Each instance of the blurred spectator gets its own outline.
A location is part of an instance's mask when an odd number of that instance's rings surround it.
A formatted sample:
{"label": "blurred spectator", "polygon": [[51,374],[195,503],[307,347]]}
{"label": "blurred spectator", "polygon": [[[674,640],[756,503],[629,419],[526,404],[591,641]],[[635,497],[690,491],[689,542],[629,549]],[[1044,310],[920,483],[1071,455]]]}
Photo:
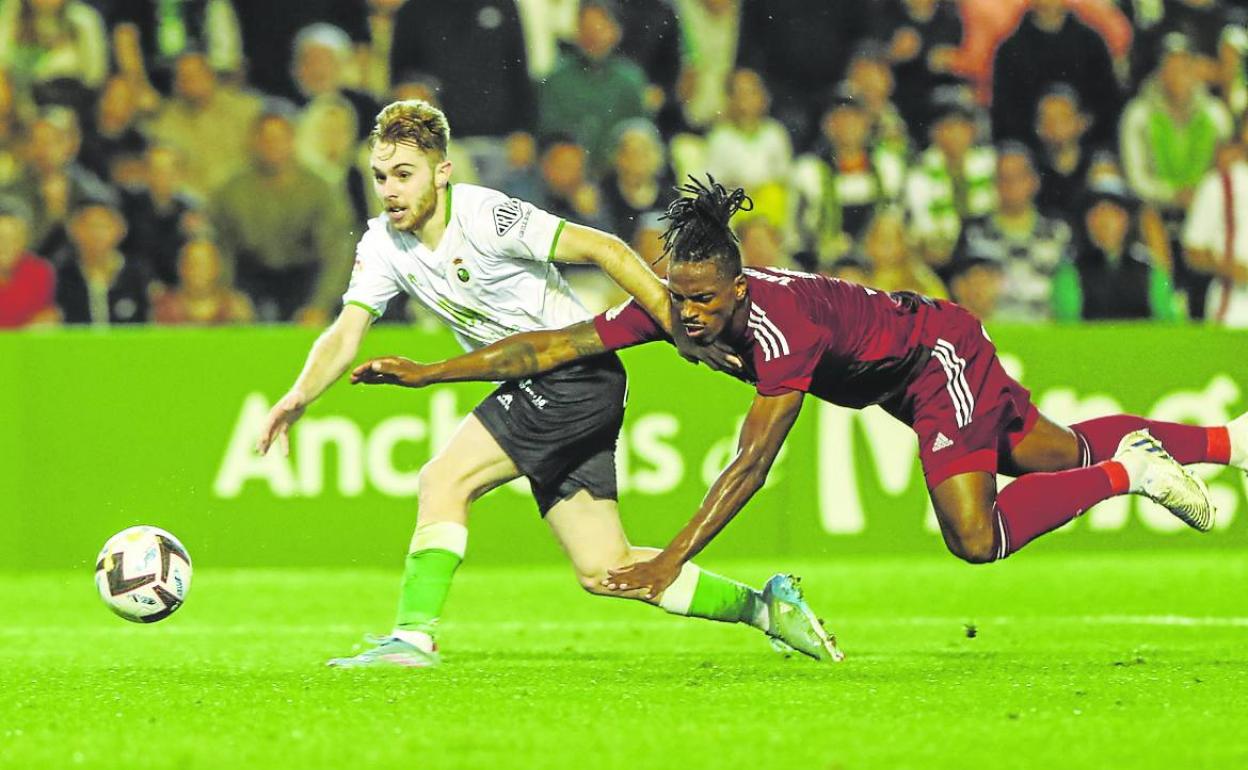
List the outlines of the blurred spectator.
{"label": "blurred spectator", "polygon": [[733,70],[737,57],[740,28],[741,0],[675,0],[675,7],[684,40],[681,81],[679,87],[679,93],[684,106],[684,117],[687,124],[696,129],[706,129],[725,109],[726,96],[724,86]]}
{"label": "blurred spectator", "polygon": [[764,216],[753,215],[742,218],[733,228],[740,243],[740,250],[743,264],[748,267],[790,268],[791,264],[784,248],[783,237],[778,227]]}
{"label": "blurred spectator", "polygon": [[357,114],[348,102],[331,96],[314,99],[298,116],[296,135],[296,154],[301,163],[327,183],[341,199],[348,202],[354,222],[361,227],[368,218],[369,193],[367,183],[357,161]]}
{"label": "blurred spectator", "polygon": [[122,247],[124,253],[143,262],[150,276],[166,287],[173,287],[178,282],[177,265],[178,254],[186,241],[207,231],[207,221],[199,201],[184,191],[183,159],[176,149],[165,145],[155,145],[145,153],[143,161],[144,184],[141,188],[125,196],[124,209],[130,228]]}
{"label": "blurred spectator", "polygon": [[869,270],[857,256],[847,255],[822,268],[820,272],[843,281],[847,281],[866,286],[870,284],[870,275]]}
{"label": "blurred spectator", "polygon": [[351,230],[344,201],[322,180],[295,158],[293,123],[284,113],[267,112],[255,120],[251,129],[252,165],[223,186],[214,198],[211,213],[219,245],[240,289],[250,296],[262,321],[296,321],[313,326],[325,325],[347,281],[352,265],[350,244]]}
{"label": "blurred spectator", "polygon": [[133,185],[141,168],[142,158],[147,142],[138,127],[138,102],[133,83],[115,74],[107,80],[96,102],[95,108],[84,132],[80,154],[82,165],[99,177],[121,187]]}
{"label": "blurred spectator", "polygon": [[742,34],[738,60],[739,66],[757,71],[774,97],[775,115],[786,127],[799,150],[804,150],[815,137],[819,106],[808,97],[812,87],[822,89],[845,78],[849,54],[854,50],[854,41],[865,38],[875,3],[861,2],[811,2],[807,0],[743,0],[741,24]]}
{"label": "blurred spectator", "polygon": [[615,52],[623,35],[615,4],[606,0],[582,0],[578,20],[576,47],[564,51],[555,70],[543,84],[539,93],[538,130],[540,136],[569,132],[588,152],[590,165],[595,171],[602,170],[609,164],[612,138],[616,125],[627,119],[644,116],[645,75],[639,66]]}
{"label": "blurred spectator", "polygon": [[1140,83],[1159,66],[1163,48],[1161,44],[1167,35],[1179,33],[1190,42],[1198,78],[1208,82],[1214,80],[1218,64],[1218,50],[1221,37],[1231,19],[1230,7],[1222,0],[1165,0],[1155,3],[1129,3],[1129,11],[1134,16],[1138,32],[1131,56],[1132,83]]}
{"label": "blurred spectator", "polygon": [[[501,164],[497,164],[494,174],[488,179],[482,173],[482,183],[486,186],[503,191],[509,195],[524,200],[535,201],[541,198],[542,181],[537,159],[537,145],[532,135],[526,132],[514,132],[506,137],[502,144]],[[458,179],[458,166],[455,172]]]}
{"label": "blurred spectator", "polygon": [[870,268],[869,285],[884,291],[911,291],[937,298],[947,298],[947,291],[940,279],[914,251],[907,236],[904,213],[898,208],[886,208],[878,211],[867,226],[863,239],[863,253]]}
{"label": "blurred spectator", "polygon": [[1219,42],[1217,68],[1214,84],[1216,94],[1232,115],[1242,115],[1248,108],[1248,51],[1248,29],[1242,24],[1233,24],[1225,27]]}
{"label": "blurred spectator", "polygon": [[98,11],[82,0],[6,0],[0,3],[0,66],[21,86],[41,85],[63,80],[78,84],[81,88],[96,89],[102,84],[107,73],[109,52],[105,25]]}
{"label": "blurred spectator", "polygon": [[0,188],[10,185],[20,176],[23,170],[20,145],[23,134],[23,122],[27,114],[26,105],[6,69],[0,67]]}
{"label": "blurred spectator", "polygon": [[1091,183],[1083,226],[1075,240],[1074,261],[1063,265],[1054,278],[1054,315],[1059,320],[1113,320],[1144,319],[1173,320],[1177,317],[1173,293],[1168,275],[1155,264],[1154,256],[1140,239],[1139,232],[1132,219],[1136,201],[1124,185],[1110,176]]}
{"label": "blurred spectator", "polygon": [[875,20],[876,37],[887,41],[887,56],[892,65],[896,83],[895,101],[913,142],[921,144],[925,141],[930,123],[928,95],[937,87],[957,84],[958,80],[951,72],[952,62],[962,38],[962,22],[955,3],[944,0],[884,0]]}
{"label": "blurred spectator", "polygon": [[[992,92],[992,68],[994,55],[1002,42],[1018,28],[1033,0],[959,0],[959,10],[963,20],[964,32],[962,44],[950,63],[953,72],[975,83],[982,101],[988,101]],[[1066,8],[1081,21],[1100,35],[1115,62],[1124,61],[1131,47],[1133,33],[1131,24],[1114,0],[1066,0]],[[1141,0],[1146,4],[1154,0]]]}
{"label": "blurred spectator", "polygon": [[666,230],[665,222],[661,218],[664,212],[660,211],[651,211],[639,217],[636,229],[630,235],[629,242],[632,247],[649,266],[661,277],[665,277],[667,269],[664,246],[663,234]]}
{"label": "blurred spectator", "polygon": [[[1229,136],[1232,128],[1230,115],[1222,104],[1211,97],[1198,76],[1189,43],[1179,32],[1163,38],[1164,54],[1154,75],[1128,105],[1121,120],[1121,152],[1125,176],[1135,193],[1146,202],[1157,208],[1166,224],[1173,250],[1177,251],[1183,217],[1192,200],[1196,186],[1213,164],[1217,146]],[[1189,309],[1193,317],[1203,318],[1208,281],[1202,276],[1189,273],[1181,260],[1177,265],[1176,278],[1179,288],[1187,294]]]}
{"label": "blurred spectator", "polygon": [[366,37],[356,46],[360,72],[358,87],[379,102],[387,100],[392,82],[390,61],[393,51],[395,20],[399,8],[404,4],[405,0],[354,0],[358,5],[362,5],[365,22]]}
{"label": "blurred spectator", "polygon": [[997,321],[999,303],[1005,291],[1004,287],[1005,281],[1001,263],[989,259],[970,258],[957,261],[951,267],[949,286],[952,299],[984,322]]}
{"label": "blurred spectator", "polygon": [[908,152],[909,138],[907,126],[892,101],[895,85],[894,75],[889,63],[886,49],[877,41],[867,41],[858,46],[850,61],[846,82],[852,95],[861,102],[870,119],[869,144],[874,147],[880,144],[890,144],[895,151],[904,155]]}
{"label": "blurred spectator", "polygon": [[147,127],[154,138],[177,149],[186,161],[186,182],[189,188],[200,196],[207,197],[245,166],[249,128],[263,107],[259,98],[235,87],[219,82],[206,57],[198,53],[186,53],[176,61],[174,95]]}
{"label": "blurred spectator", "polygon": [[[1001,284],[993,303],[997,318],[1010,321],[1033,322],[1052,319],[1053,276],[1064,262],[1070,261],[1071,231],[1064,221],[1047,217],[1039,212],[1035,204],[1039,183],[1029,149],[1021,143],[1009,142],[1000,146],[997,154],[996,183],[998,210],[988,216],[966,222],[951,270],[959,270],[961,262],[988,262],[996,265],[1001,275],[993,280]],[[985,276],[970,276],[973,281],[986,281]]]}
{"label": "blurred spectator", "polygon": [[118,249],[126,234],[126,224],[120,212],[109,203],[87,202],[73,211],[68,230],[70,243],[63,258],[58,260],[56,299],[65,323],[101,325],[141,323],[147,321],[149,309],[148,275],[138,261],[127,259]]}
{"label": "blurred spectator", "polygon": [[[240,73],[242,65],[242,43],[238,20],[230,0],[179,0],[175,3],[149,0],[109,0],[105,5],[108,25],[112,30],[114,55],[121,71],[152,81],[164,93],[170,92],[176,60],[184,53],[197,51],[205,54],[211,67],[219,73]],[[134,62],[142,65],[142,72],[133,71]]]}
{"label": "blurred spectator", "polygon": [[1198,187],[1187,216],[1183,233],[1184,258],[1192,271],[1212,277],[1214,281],[1208,300],[1206,316],[1210,322],[1233,327],[1248,328],[1248,120],[1241,126],[1237,142],[1223,164],[1206,175]]}
{"label": "blurred spectator", "polygon": [[1092,140],[1111,140],[1121,103],[1114,67],[1108,48],[1098,34],[1067,10],[1067,0],[1032,0],[1029,12],[1012,35],[1000,44],[994,58],[991,121],[996,141],[1012,139],[1035,144],[1032,121],[1042,94],[1054,83],[1061,82],[1072,86],[1094,115]]}
{"label": "blurred spectator", "polygon": [[529,75],[533,81],[541,81],[553,71],[558,55],[559,45],[575,37],[576,21],[579,0],[516,0],[524,37]]}
{"label": "blurred spectator", "polygon": [[342,29],[326,23],[316,23],[300,30],[294,41],[292,72],[298,93],[296,103],[301,107],[310,108],[326,101],[336,101],[344,103],[353,111],[352,136],[361,141],[367,137],[380,106],[373,98],[364,92],[347,87],[343,79],[352,62],[353,48],[350,38]]}
{"label": "blurred spectator", "polygon": [[76,161],[81,141],[78,121],[73,111],[65,107],[45,108],[28,127],[24,147],[25,173],[8,187],[7,192],[21,200],[31,210],[30,240],[36,252],[51,256],[65,243],[64,226],[70,213],[85,200],[115,200],[116,194],[110,187]]}
{"label": "blurred spectator", "polygon": [[21,327],[29,324],[54,321],[58,316],[54,302],[55,292],[55,272],[51,264],[28,250],[28,213],[23,205],[14,200],[0,201],[0,329]]}
{"label": "blurred spectator", "polygon": [[907,177],[906,200],[921,253],[929,265],[940,267],[948,262],[959,236],[963,220],[983,216],[995,210],[996,200],[993,178],[995,170],[995,153],[991,147],[977,144],[977,112],[962,89],[941,88],[933,96],[932,111],[931,144],[916,160]]}
{"label": "blurred spectator", "polygon": [[175,290],[162,293],[154,302],[153,319],[156,323],[173,324],[217,325],[252,322],[255,316],[254,308],[247,296],[232,288],[225,279],[220,252],[211,240],[201,239],[186,243],[180,251],[178,261],[179,281]]}
{"label": "blurred spectator", "polygon": [[766,216],[779,226],[786,226],[789,215],[788,186],[790,169],[793,163],[793,149],[789,134],[784,124],[768,115],[772,96],[757,72],[749,69],[738,69],[731,77],[728,88],[728,104],[726,116],[717,122],[707,137],[706,170],[727,188],[743,187],[755,202],[755,214]]}
{"label": "blurred spectator", "polygon": [[617,4],[622,32],[618,53],[641,67],[650,84],[646,92],[645,106],[664,136],[668,136],[685,127],[678,91],[681,68],[681,30],[670,0],[627,0]]}
{"label": "blurred spectator", "polygon": [[872,148],[869,143],[870,117],[862,102],[850,93],[845,83],[834,92],[832,103],[821,121],[822,136],[812,152],[799,157],[794,167],[793,185],[796,196],[797,227],[801,248],[809,254],[802,261],[815,265],[829,264],[852,250],[874,210],[881,205],[898,201],[905,178],[905,159],[894,143],[881,143]]}
{"label": "blurred spectator", "polygon": [[543,208],[554,215],[577,223],[608,230],[607,214],[603,209],[601,191],[589,179],[587,171],[587,155],[584,148],[568,135],[557,135],[547,140],[541,156],[541,170],[543,189],[540,198]]}
{"label": "blurred spectator", "polygon": [[601,184],[604,215],[610,231],[624,237],[636,229],[639,216],[651,210],[664,210],[675,197],[672,180],[666,162],[664,143],[656,127],[646,119],[634,119],[618,125],[612,165]]}
{"label": "blurred spectator", "polygon": [[533,90],[528,75],[523,33],[515,3],[502,0],[407,0],[396,13],[391,65],[392,74],[416,71],[430,74],[449,86],[441,96],[445,111],[460,137],[489,136],[499,137],[516,130],[531,130],[534,112]]}
{"label": "blurred spectator", "polygon": [[1069,223],[1075,222],[1082,217],[1081,198],[1093,156],[1084,143],[1090,123],[1089,117],[1081,110],[1077,92],[1063,84],[1054,84],[1042,98],[1036,108],[1035,131],[1038,141],[1036,163],[1041,185],[1036,200],[1038,208],[1044,213],[1061,217]]}
{"label": "blurred spectator", "polygon": [[1212,165],[1216,146],[1231,134],[1231,118],[1224,106],[1212,99],[1197,77],[1189,45],[1182,36],[1168,36],[1163,43],[1166,50],[1155,74],[1126,108],[1121,123],[1121,149],[1125,173],[1131,186],[1140,197],[1161,207],[1164,213],[1181,211],[1190,203],[1195,185]]}
{"label": "blurred spectator", "polygon": [[[236,0],[232,3],[238,20],[247,70],[246,84],[265,95],[294,99],[298,94],[290,64],[295,39],[298,32],[313,23],[328,21],[345,30],[353,41],[367,41],[367,20],[363,4],[357,0],[266,0],[259,2]],[[450,9],[461,3],[447,3]]]}

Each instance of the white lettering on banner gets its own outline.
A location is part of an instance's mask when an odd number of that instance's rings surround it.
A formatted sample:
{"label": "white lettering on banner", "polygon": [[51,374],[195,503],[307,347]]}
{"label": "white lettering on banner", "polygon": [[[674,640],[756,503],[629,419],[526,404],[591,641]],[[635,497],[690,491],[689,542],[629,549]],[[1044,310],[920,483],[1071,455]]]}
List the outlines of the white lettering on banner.
{"label": "white lettering on banner", "polygon": [[[868,507],[877,510],[887,508],[887,515],[934,522],[931,503],[927,495],[904,494],[916,484],[915,475],[922,476],[917,456],[917,442],[911,430],[875,406],[858,412],[820,402],[818,411],[817,444],[817,497],[823,529],[831,534],[856,534],[865,531]],[[860,455],[870,458],[871,471],[890,498],[887,502],[865,505],[857,479],[857,438],[859,434],[865,438],[868,451]]]}
{"label": "white lettering on banner", "polygon": [[336,449],[338,474],[338,490],[343,496],[352,497],[360,495],[364,489],[364,436],[358,425],[349,419],[341,416],[331,416],[311,420],[301,421],[293,431],[296,447],[295,455],[301,493],[306,496],[316,496],[323,492],[327,447],[331,445]]}
{"label": "white lettering on banner", "polygon": [[[420,455],[430,457],[446,445],[463,419],[454,390],[441,390],[430,395],[428,419],[411,415],[398,415],[382,420],[367,435],[355,420],[345,416],[304,417],[291,432],[292,458],[275,449],[262,457],[254,452],[255,437],[272,404],[261,392],[246,395],[212,488],[219,498],[238,498],[247,482],[264,482],[274,497],[314,496],[325,493],[326,468],[331,459],[337,463],[336,487],[328,491],[347,497],[361,496],[368,482],[379,492],[389,497],[411,497],[418,492],[419,464],[401,468],[395,465],[396,446],[403,443],[428,444]],[[651,495],[667,494],[676,488],[685,476],[685,459],[674,442],[680,429],[680,421],[671,413],[655,412],[631,421],[619,439],[625,461],[619,462],[620,489]],[[527,479],[521,477],[504,486],[521,496],[531,495]]]}
{"label": "white lettering on banner", "polygon": [[[637,469],[630,467],[627,476],[629,490],[644,494],[656,495],[668,493],[677,487],[685,475],[684,457],[671,441],[680,431],[680,422],[674,415],[665,413],[652,413],[635,420],[624,432],[628,438],[628,452],[645,462],[648,467]],[[626,476],[620,467],[621,482]]]}
{"label": "white lettering on banner", "polygon": [[410,497],[417,494],[419,486],[419,467],[404,471],[394,467],[393,456],[395,446],[400,442],[420,443],[427,439],[429,431],[425,420],[410,415],[388,419],[376,427],[370,436],[368,443],[367,465],[372,483],[384,494],[393,497]]}
{"label": "white lettering on banner", "polygon": [[[730,434],[710,444],[701,466],[701,483],[707,487],[713,484],[720,474],[737,455],[739,438],[744,425],[745,417],[743,413],[735,422]],[[781,445],[770,471],[764,482],[763,489],[769,489],[780,483],[784,476],[784,463],[788,450],[787,442]]]}
{"label": "white lettering on banner", "polygon": [[228,443],[224,457],[213,485],[214,493],[221,498],[233,498],[239,495],[244,482],[255,479],[267,481],[272,495],[282,498],[298,495],[298,486],[288,458],[284,457],[276,448],[263,456],[257,454],[254,449],[258,433],[271,406],[262,393],[251,393],[245,398]]}

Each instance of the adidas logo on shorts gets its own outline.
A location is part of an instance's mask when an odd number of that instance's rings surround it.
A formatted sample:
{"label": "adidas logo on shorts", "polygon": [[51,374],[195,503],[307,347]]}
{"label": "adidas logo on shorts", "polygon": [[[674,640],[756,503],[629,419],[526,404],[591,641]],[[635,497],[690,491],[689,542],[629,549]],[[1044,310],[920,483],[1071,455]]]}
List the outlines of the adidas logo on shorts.
{"label": "adidas logo on shorts", "polygon": [[953,441],[946,436],[943,432],[939,432],[933,444],[932,449],[933,452],[939,451],[953,445]]}
{"label": "adidas logo on shorts", "polygon": [[509,410],[513,399],[513,394],[502,394],[497,396],[498,400],[505,410]]}

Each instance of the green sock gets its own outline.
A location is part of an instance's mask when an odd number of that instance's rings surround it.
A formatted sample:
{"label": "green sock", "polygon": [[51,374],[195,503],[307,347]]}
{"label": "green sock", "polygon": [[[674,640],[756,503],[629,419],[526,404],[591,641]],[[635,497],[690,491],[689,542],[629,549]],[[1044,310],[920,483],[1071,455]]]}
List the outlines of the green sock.
{"label": "green sock", "polygon": [[684,566],[679,577],[664,593],[660,600],[660,606],[670,613],[731,623],[740,622],[765,630],[767,625],[767,611],[761,593],[748,586],[720,575],[701,569],[691,563]]}
{"label": "green sock", "polygon": [[420,631],[431,635],[445,603],[455,571],[462,561],[466,546],[467,530],[461,525],[449,522],[437,522],[418,527],[413,542],[413,550],[406,558],[395,627],[401,630]]}
{"label": "green sock", "polygon": [[427,549],[407,554],[396,621],[396,628],[430,633],[441,614],[455,571],[463,559],[450,551],[438,549]]}

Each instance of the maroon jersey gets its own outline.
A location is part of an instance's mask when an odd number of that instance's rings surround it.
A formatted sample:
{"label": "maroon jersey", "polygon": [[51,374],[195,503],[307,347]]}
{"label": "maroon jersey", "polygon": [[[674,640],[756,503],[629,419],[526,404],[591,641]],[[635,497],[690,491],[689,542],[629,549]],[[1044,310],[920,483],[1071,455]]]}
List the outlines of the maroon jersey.
{"label": "maroon jersey", "polygon": [[[792,391],[806,392],[828,402],[856,409],[880,403],[896,415],[902,393],[930,359],[935,335],[928,332],[931,315],[953,305],[906,292],[884,292],[826,276],[784,270],[747,268],[744,272],[748,286],[748,324],[745,338],[734,343],[747,367],[743,377],[753,382],[761,395],[770,396]],[[613,350],[668,337],[635,300],[595,317],[595,326],[606,348]]]}

